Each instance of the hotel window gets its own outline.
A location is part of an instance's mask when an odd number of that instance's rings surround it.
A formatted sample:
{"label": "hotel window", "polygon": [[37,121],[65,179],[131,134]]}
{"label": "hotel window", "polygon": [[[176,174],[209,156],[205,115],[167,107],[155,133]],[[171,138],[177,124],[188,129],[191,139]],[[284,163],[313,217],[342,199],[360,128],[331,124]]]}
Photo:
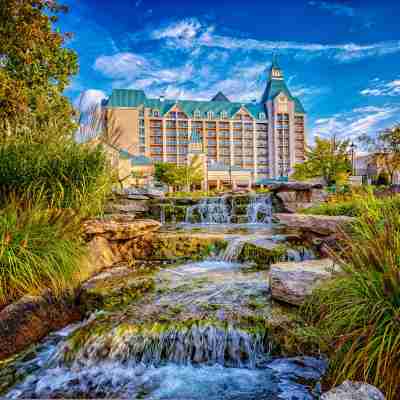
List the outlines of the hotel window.
{"label": "hotel window", "polygon": [[266,118],[266,114],[264,112],[260,112],[259,115],[259,119],[261,120],[265,120]]}
{"label": "hotel window", "polygon": [[208,111],[210,112],[207,112],[207,115],[208,119],[213,119],[214,117],[214,113],[212,111]]}
{"label": "hotel window", "polygon": [[159,117],[159,115],[160,115],[158,110],[153,110],[153,116],[155,117]]}
{"label": "hotel window", "polygon": [[194,113],[194,118],[201,118],[201,114],[199,110],[195,110]]}
{"label": "hotel window", "polygon": [[221,111],[220,115],[221,119],[227,119],[227,112],[225,111]]}

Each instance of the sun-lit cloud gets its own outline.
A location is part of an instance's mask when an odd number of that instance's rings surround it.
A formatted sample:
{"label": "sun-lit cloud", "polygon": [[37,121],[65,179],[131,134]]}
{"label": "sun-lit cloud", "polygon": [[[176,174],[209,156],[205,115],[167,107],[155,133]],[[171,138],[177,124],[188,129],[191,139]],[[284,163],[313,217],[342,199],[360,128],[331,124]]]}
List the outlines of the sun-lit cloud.
{"label": "sun-lit cloud", "polygon": [[219,26],[202,23],[197,18],[190,18],[178,21],[174,21],[154,31],[149,32],[145,31],[135,37],[144,39],[145,35],[154,40],[164,40],[166,45],[171,47],[189,50],[198,47],[202,47],[217,48],[232,51],[248,52],[252,51],[261,52],[269,52],[278,51],[281,53],[305,53],[305,56],[322,57],[328,57],[339,62],[349,62],[363,58],[390,54],[400,52],[400,40],[378,42],[369,44],[345,43],[335,43],[329,44],[323,43],[305,43],[293,41],[282,41],[264,40],[242,37],[238,37],[217,33]]}
{"label": "sun-lit cloud", "polygon": [[396,79],[388,82],[383,82],[378,79],[371,82],[371,86],[360,91],[360,93],[364,96],[400,96],[400,79]]}
{"label": "sun-lit cloud", "polygon": [[334,135],[338,137],[357,141],[357,139],[366,134],[371,135],[392,124],[400,111],[400,104],[390,104],[383,106],[370,106],[358,107],[348,112],[339,113],[327,118],[320,118],[315,121],[311,132],[311,136],[330,137]]}

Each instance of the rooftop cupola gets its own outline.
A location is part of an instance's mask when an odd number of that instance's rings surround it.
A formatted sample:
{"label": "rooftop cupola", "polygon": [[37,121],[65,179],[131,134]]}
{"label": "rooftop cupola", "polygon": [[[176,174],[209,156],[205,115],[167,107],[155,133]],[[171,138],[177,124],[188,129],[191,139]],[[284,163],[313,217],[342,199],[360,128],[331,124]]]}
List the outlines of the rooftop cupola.
{"label": "rooftop cupola", "polygon": [[278,79],[282,80],[283,78],[283,73],[278,63],[276,54],[274,54],[272,60],[269,79]]}

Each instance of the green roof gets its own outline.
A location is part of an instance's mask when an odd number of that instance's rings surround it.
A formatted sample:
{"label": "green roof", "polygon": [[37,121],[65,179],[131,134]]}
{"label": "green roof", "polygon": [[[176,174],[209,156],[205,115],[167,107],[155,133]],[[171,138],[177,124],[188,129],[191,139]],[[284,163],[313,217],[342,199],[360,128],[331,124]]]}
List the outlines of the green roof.
{"label": "green roof", "polygon": [[130,160],[131,165],[133,166],[137,166],[152,165],[153,163],[152,159],[143,155],[134,155],[129,152],[128,151],[123,149],[119,149],[119,154],[121,159],[125,159]]}
{"label": "green roof", "polygon": [[113,89],[112,93],[107,102],[106,106],[111,108],[116,107],[126,107],[137,108],[142,106],[154,109],[159,111],[161,115],[165,115],[175,104],[185,113],[190,117],[194,117],[199,115],[199,118],[207,118],[207,113],[211,111],[216,118],[223,112],[227,112],[227,117],[232,118],[243,106],[255,119],[259,119],[259,115],[266,112],[262,103],[246,103],[232,102],[224,100],[212,101],[171,100],[167,99],[163,100],[147,98],[143,90],[125,89]]}
{"label": "green roof", "polygon": [[143,155],[140,155],[136,156],[132,156],[130,159],[132,167],[133,166],[139,166],[152,165],[153,163],[152,159]]}

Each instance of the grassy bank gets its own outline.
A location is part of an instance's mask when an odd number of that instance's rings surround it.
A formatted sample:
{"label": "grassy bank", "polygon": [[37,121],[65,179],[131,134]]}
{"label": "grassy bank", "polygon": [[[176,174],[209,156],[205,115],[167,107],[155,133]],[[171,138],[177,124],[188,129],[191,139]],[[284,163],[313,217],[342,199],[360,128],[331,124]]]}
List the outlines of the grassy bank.
{"label": "grassy bank", "polygon": [[11,302],[27,294],[36,295],[49,288],[55,296],[73,288],[78,284],[84,247],[80,236],[81,223],[83,219],[101,213],[105,201],[111,190],[112,176],[104,153],[100,147],[90,147],[74,143],[71,139],[61,139],[56,141],[51,139],[47,141],[25,140],[4,140],[0,145],[0,309]]}
{"label": "grassy bank", "polygon": [[328,349],[331,362],[329,384],[337,384],[346,379],[364,381],[379,387],[386,395],[389,400],[399,399],[400,395],[400,381],[398,375],[400,368],[400,218],[398,198],[383,200],[369,198],[356,204],[362,212],[358,214],[358,222],[354,225],[352,235],[346,238],[342,244],[342,249],[336,256],[343,266],[343,274],[314,292],[303,310],[307,321],[309,335],[319,338],[321,348]]}

